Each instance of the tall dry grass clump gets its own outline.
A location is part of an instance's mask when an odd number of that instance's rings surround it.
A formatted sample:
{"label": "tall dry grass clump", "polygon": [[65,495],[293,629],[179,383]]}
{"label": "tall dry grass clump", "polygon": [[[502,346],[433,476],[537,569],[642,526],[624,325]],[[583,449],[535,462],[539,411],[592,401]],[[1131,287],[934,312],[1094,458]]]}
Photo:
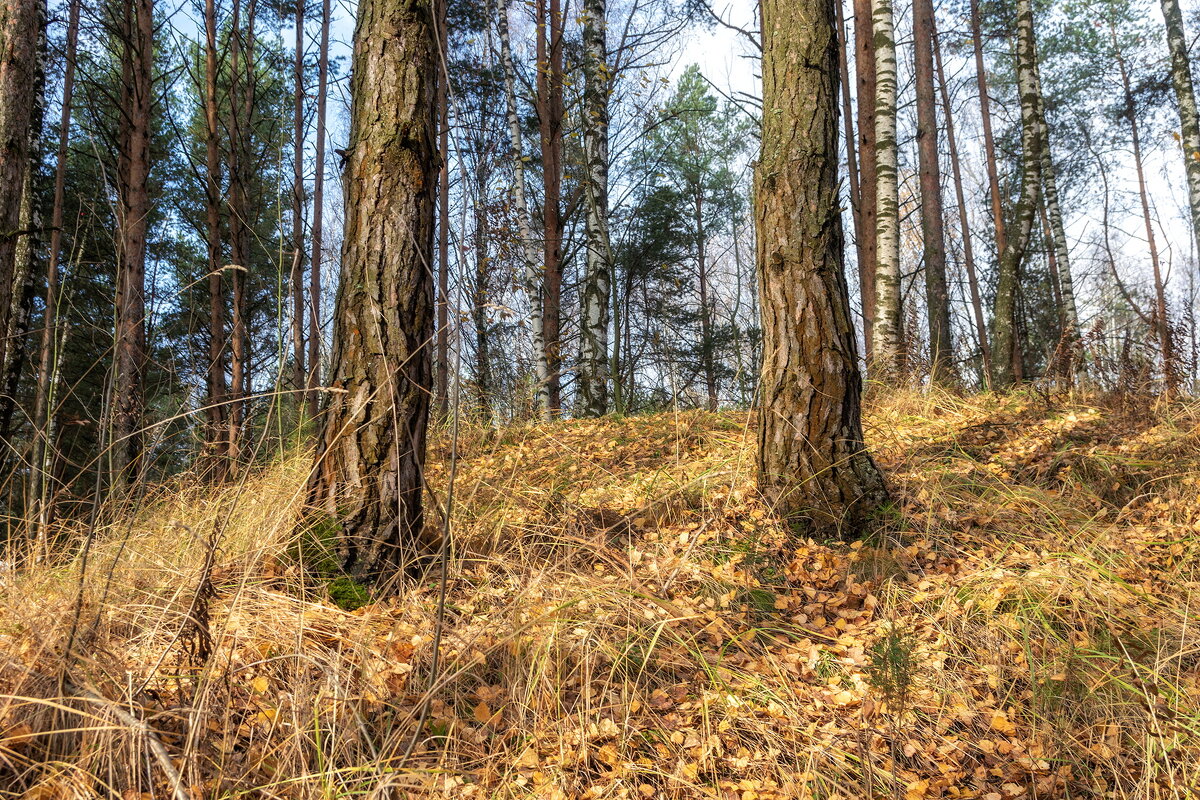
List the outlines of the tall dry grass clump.
{"label": "tall dry grass clump", "polygon": [[[1200,782],[1199,641],[1192,616],[1200,535],[1200,410],[1186,405],[1134,410],[1022,397],[912,394],[877,401],[868,415],[868,435],[893,482],[895,500],[865,540],[851,545],[812,541],[783,526],[753,490],[753,434],[744,415],[693,412],[464,431],[461,439],[439,670],[430,671],[438,613],[436,575],[382,599],[337,572],[328,525],[302,522],[307,456],[285,459],[228,486],[175,485],[93,531],[61,530],[54,560],[0,573],[0,797],[340,798],[345,797],[681,798],[1052,797],[1185,798]],[[429,466],[431,525],[445,507],[449,440],[435,436]]]}

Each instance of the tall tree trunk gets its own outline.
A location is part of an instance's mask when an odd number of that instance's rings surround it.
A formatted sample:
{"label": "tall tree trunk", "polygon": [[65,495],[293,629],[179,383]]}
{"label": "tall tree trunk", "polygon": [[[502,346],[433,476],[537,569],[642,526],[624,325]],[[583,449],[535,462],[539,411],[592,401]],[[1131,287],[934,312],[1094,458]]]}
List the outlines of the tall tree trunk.
{"label": "tall tree trunk", "polygon": [[1017,381],[1020,350],[1017,344],[1017,305],[1020,266],[1026,251],[1040,197],[1041,169],[1040,139],[1037,112],[1039,97],[1036,64],[1037,60],[1031,0],[1017,0],[1017,77],[1021,116],[1022,170],[1020,198],[1012,216],[1014,225],[1006,229],[1006,246],[1001,254],[993,318],[993,386],[1002,389],[1010,387]]}
{"label": "tall tree trunk", "polygon": [[582,0],[585,86],[583,114],[586,210],[586,269],[582,289],[581,346],[579,384],[583,414],[594,417],[605,414],[608,407],[608,332],[612,266],[609,239],[608,181],[609,163],[609,85],[606,36],[606,0]]}
{"label": "tall tree trunk", "polygon": [[449,100],[447,0],[437,0],[437,37],[439,45],[437,56],[437,95],[439,168],[437,241],[438,255],[436,330],[436,381],[435,400],[438,411],[444,417],[449,413],[449,270]]}
{"label": "tall tree trunk", "polygon": [[837,61],[833,0],[763,0],[763,147],[756,170],[757,262],[764,352],[759,405],[759,485],[789,518],[815,529],[850,536],[860,533],[888,495],[882,475],[863,446],[860,413],[861,378],[843,268],[838,176]]}
{"label": "tall tree trunk", "polygon": [[1110,31],[1122,82],[1125,115],[1129,124],[1142,213],[1155,288],[1155,332],[1158,339],[1166,392],[1172,398],[1178,391],[1178,377],[1163,277],[1153,226],[1152,214],[1147,191],[1139,129],[1137,122],[1136,107],[1126,61],[1119,49],[1115,29],[1110,25]]}
{"label": "tall tree trunk", "polygon": [[422,510],[423,473],[430,397],[433,389],[431,342],[434,318],[434,282],[428,265],[432,263],[437,156],[435,148],[436,43],[432,4],[399,0],[362,0],[358,7],[351,77],[351,124],[345,172],[346,198],[340,286],[334,317],[331,389],[326,409],[312,489],[313,501],[339,523],[338,554],[347,573],[359,579],[383,582],[416,565],[426,549]]}
{"label": "tall tree trunk", "polygon": [[223,464],[228,450],[227,435],[228,427],[226,397],[225,310],[221,231],[222,179],[221,175],[219,109],[217,82],[219,68],[217,47],[218,27],[214,0],[205,0],[205,103],[206,182],[205,186],[208,287],[210,312],[208,363],[207,367],[208,405],[206,416],[208,427],[206,439],[211,455],[219,460],[218,472],[223,472]]}
{"label": "tall tree trunk", "polygon": [[254,35],[255,0],[250,0],[245,33],[241,25],[242,0],[234,0],[232,13],[229,100],[229,139],[228,158],[229,192],[228,198],[232,296],[231,335],[231,366],[226,453],[231,469],[240,458],[240,439],[245,416],[245,391],[248,362],[248,334],[246,280],[250,267],[250,232],[248,223],[250,212],[247,196],[245,170],[247,166],[250,119],[247,110],[252,108],[251,76],[253,71],[251,45]]}
{"label": "tall tree trunk", "polygon": [[293,385],[297,408],[304,410],[303,394],[306,384],[304,329],[305,325],[304,302],[305,291],[304,280],[304,219],[305,193],[303,167],[304,147],[304,27],[305,21],[304,8],[307,0],[297,0],[295,11],[295,28],[293,152],[292,265],[290,278],[292,301],[291,335],[293,350]]}
{"label": "tall tree trunk", "polygon": [[855,40],[855,61],[857,96],[857,118],[859,181],[859,212],[861,220],[857,253],[863,328],[863,338],[867,365],[873,364],[873,329],[875,314],[875,278],[877,258],[877,183],[875,125],[876,72],[871,0],[853,0]]}
{"label": "tall tree trunk", "polygon": [[714,412],[718,409],[719,401],[716,373],[712,316],[709,292],[709,284],[707,254],[707,235],[703,214],[704,186],[694,186],[693,210],[695,227],[695,241],[699,299],[699,314],[701,326],[701,363],[704,375],[708,410]]}
{"label": "tall tree trunk", "polygon": [[139,478],[142,470],[142,422],[144,406],[144,374],[146,363],[145,269],[150,208],[149,186],[153,58],[153,0],[124,0],[121,14],[121,106],[125,113],[119,136],[117,181],[118,197],[117,303],[115,349],[115,391],[113,419],[112,484],[118,494]]}
{"label": "tall tree trunk", "polygon": [[873,326],[873,365],[884,380],[896,380],[903,371],[902,330],[900,282],[900,252],[897,127],[897,65],[895,49],[892,0],[872,0],[872,21],[874,40],[876,72],[875,121],[875,152],[877,177],[876,218],[877,261],[875,278],[876,298]]}
{"label": "tall tree trunk", "polygon": [[1006,237],[1001,188],[999,181],[995,145],[991,119],[988,85],[983,50],[979,0],[970,0],[970,20],[983,134],[985,149],[985,157],[995,237],[997,260],[1001,259],[1006,249]]}
{"label": "tall tree trunk", "polygon": [[547,365],[547,409],[551,415],[561,412],[561,375],[562,367],[561,318],[562,248],[563,222],[561,214],[563,107],[563,43],[564,21],[560,0],[537,0],[537,109],[543,161],[543,239],[544,243],[542,325]]}
{"label": "tall tree trunk", "polygon": [[918,125],[917,136],[926,293],[929,336],[931,382],[943,385],[954,382],[953,347],[951,336],[949,301],[946,277],[946,260],[934,80],[933,42],[934,38],[934,12],[932,0],[913,0],[915,77]]}
{"label": "tall tree trunk", "polygon": [[69,5],[63,85],[57,149],[49,250],[47,260],[43,328],[40,341],[34,405],[30,479],[27,506],[34,527],[38,553],[45,555],[47,530],[51,517],[49,476],[53,473],[49,443],[51,409],[54,401],[52,376],[55,370],[58,317],[58,271],[62,241],[66,171],[75,74],[81,0],[71,0]]}
{"label": "tall tree trunk", "polygon": [[492,349],[490,324],[488,309],[490,302],[490,265],[488,253],[489,228],[486,211],[487,178],[484,159],[476,154],[476,194],[474,200],[474,254],[475,258],[474,291],[472,306],[472,316],[476,339],[475,362],[475,379],[477,395],[477,406],[481,422],[488,425],[491,421],[494,386],[492,367]]}
{"label": "tall tree trunk", "polygon": [[1181,146],[1183,150],[1193,233],[1196,245],[1196,252],[1200,257],[1200,115],[1198,111],[1189,57],[1188,44],[1178,0],[1161,0],[1161,6],[1166,25],[1166,32],[1171,61],[1171,78],[1175,91],[1181,126]]}
{"label": "tall tree trunk", "polygon": [[497,0],[498,24],[506,104],[514,179],[513,191],[525,270],[523,284],[530,303],[530,326],[535,367],[535,410],[545,418],[549,418],[551,408],[549,398],[550,374],[543,332],[543,289],[544,273],[541,268],[527,198],[523,138],[517,103],[515,69],[512,58],[509,23],[507,11],[507,0]]}
{"label": "tall tree trunk", "polygon": [[[0,333],[6,337],[0,344],[0,376],[4,375],[17,343],[8,339],[14,306],[20,305],[20,288],[18,282],[17,250],[31,234],[22,230],[22,206],[32,158],[33,132],[37,124],[35,117],[41,101],[34,94],[41,91],[42,41],[46,10],[44,0],[0,0]],[[4,405],[11,405],[11,400],[4,400]],[[7,395],[1,387],[0,394]]]}
{"label": "tall tree trunk", "polygon": [[856,139],[854,134],[851,89],[848,67],[848,47],[842,1],[838,0],[835,5],[837,17],[839,74],[841,85],[842,115],[848,179],[848,186],[855,237],[857,260],[861,265],[863,259],[862,222],[859,181],[856,151]]}
{"label": "tall tree trunk", "polygon": [[318,412],[320,379],[321,305],[322,281],[321,269],[323,258],[323,218],[326,129],[326,112],[328,88],[329,34],[331,19],[330,0],[322,0],[322,17],[318,64],[317,104],[315,138],[315,170],[313,194],[312,251],[310,266],[308,360],[308,412],[310,418],[315,418]]}
{"label": "tall tree trunk", "polygon": [[933,43],[938,84],[943,107],[947,141],[959,219],[959,225],[963,248],[964,266],[967,275],[973,318],[981,351],[984,383],[990,382],[992,366],[991,361],[991,350],[984,318],[982,299],[975,265],[972,240],[962,178],[949,91],[946,83],[938,35],[935,26]]}

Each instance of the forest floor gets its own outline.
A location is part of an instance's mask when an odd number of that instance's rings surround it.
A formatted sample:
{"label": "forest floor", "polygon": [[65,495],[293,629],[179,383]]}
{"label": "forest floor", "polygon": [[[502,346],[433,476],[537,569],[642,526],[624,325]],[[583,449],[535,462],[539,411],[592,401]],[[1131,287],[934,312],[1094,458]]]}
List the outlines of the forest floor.
{"label": "forest floor", "polygon": [[[462,431],[452,518],[455,532],[437,674],[431,675],[439,586],[432,578],[391,600],[370,602],[359,586],[328,573],[320,529],[295,536],[308,458],[294,455],[222,489],[181,482],[160,489],[94,537],[81,590],[80,559],[0,574],[0,798],[160,798],[186,798],[904,798],[1183,798],[1200,796],[1200,629],[1191,611],[1200,595],[1200,406],[1045,401],[1032,395],[960,397],[908,395],[869,403],[866,435],[892,485],[895,501],[871,539],[849,545],[800,539],[781,524],[753,491],[755,437],[744,414],[685,413]],[[432,442],[430,481],[438,503],[444,502],[450,437],[441,431]]]}

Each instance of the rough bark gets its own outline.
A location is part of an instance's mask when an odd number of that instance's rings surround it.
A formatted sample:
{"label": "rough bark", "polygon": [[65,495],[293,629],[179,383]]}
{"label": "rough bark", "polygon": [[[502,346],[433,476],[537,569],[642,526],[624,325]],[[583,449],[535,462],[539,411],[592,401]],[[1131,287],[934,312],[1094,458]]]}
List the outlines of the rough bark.
{"label": "rough bark", "polygon": [[321,321],[321,307],[323,248],[323,221],[326,127],[326,117],[329,52],[330,0],[322,0],[322,19],[318,63],[317,107],[315,127],[315,169],[313,193],[313,215],[311,231],[312,251],[310,262],[308,360],[308,409],[310,418],[315,418],[319,408]]}
{"label": "rough bark", "polygon": [[838,184],[837,53],[833,0],[763,0],[763,109],[762,150],[756,170],[757,262],[764,350],[759,411],[759,484],[788,518],[815,531],[853,536],[862,530],[888,496],[883,477],[863,446],[860,413],[861,378],[842,262],[843,248]]}
{"label": "rough bark", "polygon": [[863,328],[863,338],[867,364],[873,363],[873,326],[875,314],[875,277],[877,257],[877,178],[875,143],[875,111],[876,81],[874,39],[872,25],[871,0],[854,0],[855,60],[857,95],[857,120],[859,180],[859,197],[861,224],[857,253]]}
{"label": "rough bark", "polygon": [[26,180],[32,159],[32,130],[39,105],[35,93],[40,91],[41,41],[45,18],[45,3],[41,0],[0,0],[0,331],[5,337],[0,348],[0,374],[9,361],[8,354],[16,343],[8,340],[12,309],[19,301],[17,285],[17,249],[29,234],[22,234],[22,205]]}
{"label": "rough bark", "polygon": [[1013,224],[1006,228],[1006,246],[1000,257],[997,286],[993,315],[993,387],[1002,389],[1011,387],[1016,381],[1018,373],[1014,363],[1019,361],[1016,318],[1020,265],[1026,251],[1040,197],[1041,171],[1040,137],[1037,116],[1039,97],[1036,69],[1036,49],[1031,0],[1017,0],[1017,32],[1016,65],[1021,117],[1022,168],[1020,197],[1012,215]]}
{"label": "rough bark", "polygon": [[894,380],[903,372],[902,330],[900,282],[900,242],[898,188],[897,110],[897,66],[894,36],[892,0],[872,0],[872,21],[876,69],[875,126],[876,188],[876,231],[875,318],[873,322],[872,366],[883,380]]}
{"label": "rough bark", "polygon": [[27,507],[34,527],[39,553],[45,554],[45,538],[51,515],[49,478],[53,471],[49,456],[51,451],[49,444],[51,410],[54,400],[55,345],[58,322],[58,271],[62,241],[66,171],[75,74],[81,0],[71,0],[69,5],[63,85],[57,147],[49,251],[47,257],[43,327],[40,339],[34,406],[32,418],[33,428]]}
{"label": "rough bark", "polygon": [[582,0],[585,85],[583,111],[586,214],[586,270],[583,282],[579,387],[582,413],[586,416],[600,416],[606,413],[608,405],[608,357],[609,303],[612,277],[611,253],[609,243],[608,177],[609,167],[609,85],[606,38],[606,0]]}
{"label": "rough bark", "polygon": [[335,312],[330,387],[313,486],[313,500],[339,524],[338,552],[346,572],[359,579],[382,582],[415,565],[426,551],[422,512],[422,480],[430,399],[433,387],[431,347],[434,311],[433,277],[434,192],[437,176],[434,123],[436,46],[432,4],[409,0],[362,0],[358,7],[351,77],[351,124],[345,171],[345,219],[340,284]]}
{"label": "rough bark", "polygon": [[1196,243],[1196,253],[1200,254],[1200,115],[1198,111],[1189,57],[1188,44],[1178,0],[1161,0],[1161,6],[1166,25],[1166,32],[1171,61],[1171,79],[1175,91],[1181,126],[1180,140],[1184,158],[1193,233]]}
{"label": "rough bark", "polygon": [[933,383],[944,385],[954,382],[953,347],[951,336],[949,301],[946,276],[946,258],[934,78],[933,40],[934,36],[934,10],[932,0],[913,0],[915,78],[918,122],[917,137],[926,294],[930,358],[930,378]]}
{"label": "rough bark", "polygon": [[530,305],[530,327],[535,368],[535,411],[547,419],[550,412],[549,393],[550,373],[543,336],[542,321],[543,286],[544,274],[541,267],[527,199],[523,136],[518,111],[516,89],[516,76],[511,49],[510,32],[506,0],[499,0],[497,4],[499,37],[511,150],[510,155],[514,172],[513,192],[525,271],[523,283]]}
{"label": "rough bark", "polygon": [[151,206],[149,194],[150,144],[153,62],[153,0],[124,0],[121,10],[121,79],[120,96],[123,124],[118,138],[117,201],[118,246],[117,251],[117,304],[115,350],[115,396],[113,404],[112,485],[119,493],[140,477],[142,462],[142,423],[144,407],[144,372],[146,363],[145,274],[147,238]]}
{"label": "rough bark", "polygon": [[561,302],[563,221],[560,208],[563,176],[562,159],[564,109],[563,90],[563,45],[564,21],[560,0],[538,0],[536,9],[537,31],[537,60],[536,103],[542,152],[543,186],[543,274],[542,332],[547,364],[546,409],[551,416],[561,411]]}
{"label": "rough bark", "polygon": [[946,135],[959,220],[959,226],[963,249],[964,268],[967,276],[973,317],[982,358],[982,371],[985,383],[990,382],[991,370],[991,351],[984,317],[982,300],[976,268],[968,214],[965,198],[953,118],[953,112],[944,72],[938,36],[935,25],[933,43],[938,84],[943,107]]}

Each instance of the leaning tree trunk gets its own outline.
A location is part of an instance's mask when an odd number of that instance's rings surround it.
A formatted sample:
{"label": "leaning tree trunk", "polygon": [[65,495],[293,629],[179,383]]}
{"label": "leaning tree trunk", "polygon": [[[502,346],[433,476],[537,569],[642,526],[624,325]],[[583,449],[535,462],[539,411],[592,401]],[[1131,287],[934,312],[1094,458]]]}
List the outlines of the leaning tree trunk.
{"label": "leaning tree trunk", "polygon": [[583,0],[584,28],[583,32],[585,85],[583,114],[586,211],[586,270],[582,288],[582,306],[579,389],[583,415],[595,417],[606,413],[608,404],[608,331],[612,265],[609,242],[608,175],[609,88],[606,40],[606,0]]}
{"label": "leaning tree trunk", "polygon": [[148,225],[151,209],[149,187],[153,52],[153,0],[125,0],[122,13],[121,106],[125,111],[126,124],[121,127],[118,157],[118,221],[117,301],[115,356],[115,392],[113,420],[112,483],[115,490],[121,492],[140,477],[142,465],[142,443],[141,426],[144,408],[144,373],[146,364],[145,271]]}
{"label": "leaning tree trunk", "polygon": [[[25,183],[31,163],[31,133],[36,107],[34,93],[40,91],[41,43],[46,3],[33,0],[0,0],[0,333],[8,333],[15,296],[17,246],[28,234],[22,234],[21,214]],[[10,347],[5,341],[0,348],[0,354],[6,354]]]}
{"label": "leaning tree trunk", "polygon": [[838,181],[837,44],[834,32],[834,0],[763,0],[763,147],[756,170],[757,262],[764,350],[759,407],[759,484],[787,517],[818,532],[852,536],[859,533],[888,496],[883,477],[863,446],[860,413],[861,379],[842,261],[843,249]]}
{"label": "leaning tree trunk", "polygon": [[914,0],[914,55],[918,126],[917,135],[924,258],[930,357],[930,378],[933,383],[943,385],[954,382],[949,300],[946,277],[946,258],[934,78],[933,40],[934,34],[934,15],[933,0]]}
{"label": "leaning tree trunk", "polygon": [[1037,112],[1039,97],[1036,67],[1036,51],[1031,0],[1017,0],[1017,78],[1021,117],[1022,172],[1020,197],[1012,216],[1014,224],[1006,229],[1006,249],[1001,253],[993,317],[993,386],[1001,389],[1011,387],[1017,378],[1013,362],[1018,359],[1016,317],[1020,265],[1026,251],[1040,197],[1041,175],[1040,133]]}
{"label": "leaning tree trunk", "polygon": [[506,104],[514,178],[513,191],[525,270],[523,283],[530,303],[530,325],[535,371],[535,411],[548,420],[550,414],[549,391],[550,374],[542,328],[543,277],[527,199],[523,137],[516,96],[516,74],[511,51],[510,34],[506,0],[497,0],[498,24]]}
{"label": "leaning tree trunk", "polygon": [[896,380],[903,372],[902,328],[900,282],[900,249],[897,130],[897,65],[895,48],[892,0],[872,0],[872,25],[874,32],[876,75],[875,120],[875,146],[877,179],[876,216],[877,262],[875,278],[876,298],[873,326],[873,366],[883,380]]}
{"label": "leaning tree trunk", "polygon": [[1181,125],[1181,145],[1183,150],[1193,232],[1196,244],[1196,253],[1200,256],[1200,115],[1198,111],[1189,58],[1188,45],[1178,0],[1161,0],[1162,12],[1166,22],[1166,31],[1171,60],[1171,78],[1175,90]]}
{"label": "leaning tree trunk", "polygon": [[871,0],[854,0],[855,62],[857,97],[857,136],[859,177],[858,186],[860,223],[859,240],[857,249],[864,345],[867,364],[873,363],[873,327],[875,315],[875,279],[877,259],[877,182],[875,124],[876,71],[874,41],[872,26]]}
{"label": "leaning tree trunk", "polygon": [[436,45],[432,4],[397,0],[363,0],[359,4],[352,65],[350,142],[347,147],[345,213],[340,286],[335,312],[330,392],[312,487],[313,498],[340,526],[337,551],[348,574],[363,580],[383,581],[417,565],[428,544],[423,532],[422,491],[428,417],[433,385],[430,341],[433,333],[434,295],[432,273],[435,186],[437,177],[434,122]]}
{"label": "leaning tree trunk", "polygon": [[973,318],[981,350],[983,382],[990,383],[991,369],[991,351],[983,311],[983,306],[974,257],[973,245],[959,159],[952,107],[945,77],[937,32],[935,26],[933,44],[937,76],[945,121],[948,152],[951,164],[963,251],[964,266],[968,281]]}

